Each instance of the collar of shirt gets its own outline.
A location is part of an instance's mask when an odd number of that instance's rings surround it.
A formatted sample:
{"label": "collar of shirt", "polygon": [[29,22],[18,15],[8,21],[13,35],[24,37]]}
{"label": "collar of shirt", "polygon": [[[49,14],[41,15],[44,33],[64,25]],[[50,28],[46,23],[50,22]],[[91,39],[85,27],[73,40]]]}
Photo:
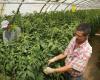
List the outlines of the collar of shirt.
{"label": "collar of shirt", "polygon": [[[79,48],[83,48],[83,46],[84,46],[88,43],[88,39],[80,45]],[[74,46],[76,43],[76,36],[75,39],[75,41],[74,44],[75,42]]]}

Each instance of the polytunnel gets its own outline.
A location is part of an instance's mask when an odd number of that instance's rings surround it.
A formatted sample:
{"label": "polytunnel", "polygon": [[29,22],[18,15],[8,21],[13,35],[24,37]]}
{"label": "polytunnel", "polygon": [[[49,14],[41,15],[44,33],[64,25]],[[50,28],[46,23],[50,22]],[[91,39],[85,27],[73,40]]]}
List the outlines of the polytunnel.
{"label": "polytunnel", "polygon": [[0,0],[0,80],[100,80],[100,0]]}
{"label": "polytunnel", "polygon": [[0,0],[0,14],[11,14],[13,10],[14,11],[17,10],[18,6],[22,3],[21,10],[20,8],[21,13],[31,12],[35,11],[40,12],[44,11],[42,12],[49,11],[56,11],[57,10],[58,11],[65,10],[63,11],[70,10],[73,4],[75,5],[76,8],[77,6],[77,10],[80,9],[99,9],[100,7],[100,1],[98,0],[22,0],[24,1],[18,0]]}

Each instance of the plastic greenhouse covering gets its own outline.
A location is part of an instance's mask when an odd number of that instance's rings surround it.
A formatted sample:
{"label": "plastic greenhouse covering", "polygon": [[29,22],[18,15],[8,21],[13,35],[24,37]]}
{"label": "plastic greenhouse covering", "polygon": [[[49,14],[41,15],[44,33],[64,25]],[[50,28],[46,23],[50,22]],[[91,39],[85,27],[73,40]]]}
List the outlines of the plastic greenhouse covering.
{"label": "plastic greenhouse covering", "polygon": [[65,10],[63,11],[70,10],[73,8],[77,10],[84,9],[99,9],[100,7],[100,1],[98,0],[0,0],[0,13],[1,15],[5,14],[10,15],[8,14],[12,14],[12,11],[16,11],[19,5],[22,3],[22,5],[20,9],[20,12],[25,14],[26,13],[28,12],[31,13],[35,11],[38,12],[53,11],[58,11]]}

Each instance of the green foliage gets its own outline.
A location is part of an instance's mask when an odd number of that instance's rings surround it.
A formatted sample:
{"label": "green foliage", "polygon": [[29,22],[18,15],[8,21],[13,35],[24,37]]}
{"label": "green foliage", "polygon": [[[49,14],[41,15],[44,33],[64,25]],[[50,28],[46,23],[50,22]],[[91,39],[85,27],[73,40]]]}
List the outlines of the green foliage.
{"label": "green foliage", "polygon": [[[11,80],[64,80],[64,78],[63,74],[57,74],[45,75],[42,70],[43,70],[43,67],[47,66],[47,61],[52,57],[64,51],[64,50],[68,44],[73,35],[73,33],[77,25],[81,22],[89,22],[93,25],[97,24],[96,23],[100,24],[100,19],[96,11],[96,16],[95,18],[95,14],[92,13],[92,11],[79,11],[75,13],[67,12],[57,12],[41,13],[27,14],[24,16],[23,17],[20,13],[16,16],[16,20],[14,24],[18,25],[22,30],[22,34],[19,40],[15,41],[8,45],[4,45],[3,41],[2,40],[2,30],[0,30],[0,68],[0,72],[6,76],[11,78]],[[62,62],[58,63],[58,62],[54,64],[53,67],[60,67],[61,65],[65,65]],[[7,19],[11,20],[12,18],[12,16],[6,16]],[[2,21],[0,18],[0,22]]]}

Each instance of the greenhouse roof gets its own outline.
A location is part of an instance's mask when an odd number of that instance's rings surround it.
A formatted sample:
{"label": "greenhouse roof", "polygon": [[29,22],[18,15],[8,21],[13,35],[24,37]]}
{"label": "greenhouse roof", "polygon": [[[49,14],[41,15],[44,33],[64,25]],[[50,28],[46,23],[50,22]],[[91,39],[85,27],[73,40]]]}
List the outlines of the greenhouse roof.
{"label": "greenhouse roof", "polygon": [[63,11],[69,10],[73,8],[76,8],[76,10],[83,9],[100,9],[100,1],[98,0],[0,0],[0,15],[4,14],[8,14],[6,15],[12,14],[12,11],[16,11],[19,5],[22,4],[20,10],[21,13],[28,13],[26,12],[30,13],[34,11],[40,12],[44,12],[47,11],[45,12],[52,11],[58,11],[65,10]]}

